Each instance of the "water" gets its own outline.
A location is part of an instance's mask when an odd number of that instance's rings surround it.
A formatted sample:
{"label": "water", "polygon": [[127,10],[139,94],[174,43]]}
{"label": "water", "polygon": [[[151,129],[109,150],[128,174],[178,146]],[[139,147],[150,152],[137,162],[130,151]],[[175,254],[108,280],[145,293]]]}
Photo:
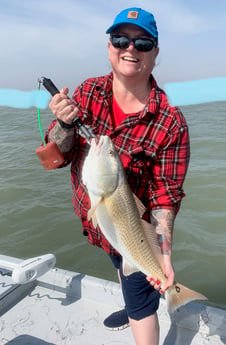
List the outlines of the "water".
{"label": "water", "polygon": [[[63,268],[112,280],[117,280],[114,270],[104,251],[87,244],[87,239],[82,235],[80,222],[75,215],[72,206],[72,195],[70,183],[70,168],[51,171],[44,170],[35,153],[35,149],[39,147],[41,142],[38,126],[36,109],[21,110],[1,107],[0,142],[0,253],[21,258],[25,258],[52,252],[57,256],[57,266]],[[190,128],[192,157],[184,188],[187,196],[184,200],[175,224],[173,258],[177,281],[182,283],[202,292],[214,303],[222,307],[226,307],[226,272],[225,268],[226,258],[225,246],[226,242],[226,166],[225,147],[226,143],[225,126],[225,114],[226,102],[220,102],[182,108]],[[43,129],[47,127],[52,117],[47,110],[41,112]]]}

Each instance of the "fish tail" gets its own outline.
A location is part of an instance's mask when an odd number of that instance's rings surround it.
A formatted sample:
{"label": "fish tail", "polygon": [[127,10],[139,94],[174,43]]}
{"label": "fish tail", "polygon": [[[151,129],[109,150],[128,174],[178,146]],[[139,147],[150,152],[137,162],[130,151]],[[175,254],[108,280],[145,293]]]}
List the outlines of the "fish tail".
{"label": "fish tail", "polygon": [[184,286],[178,283],[175,283],[174,285],[167,290],[165,294],[166,296],[167,306],[169,313],[173,313],[176,309],[192,301],[197,300],[207,300],[207,298],[203,295]]}

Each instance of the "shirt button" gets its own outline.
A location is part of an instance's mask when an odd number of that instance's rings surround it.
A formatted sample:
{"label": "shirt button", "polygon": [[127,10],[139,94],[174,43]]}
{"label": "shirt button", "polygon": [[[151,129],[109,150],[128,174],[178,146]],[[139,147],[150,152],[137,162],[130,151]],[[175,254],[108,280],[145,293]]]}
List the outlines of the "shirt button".
{"label": "shirt button", "polygon": [[100,96],[104,97],[105,95],[105,91],[103,90],[100,91]]}

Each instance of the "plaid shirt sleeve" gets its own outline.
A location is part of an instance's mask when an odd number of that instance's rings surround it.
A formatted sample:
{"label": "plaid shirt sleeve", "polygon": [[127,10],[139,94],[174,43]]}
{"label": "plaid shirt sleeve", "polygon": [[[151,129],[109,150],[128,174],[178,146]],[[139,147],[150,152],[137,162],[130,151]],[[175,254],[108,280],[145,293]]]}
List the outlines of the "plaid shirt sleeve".
{"label": "plaid shirt sleeve", "polygon": [[147,192],[147,198],[150,203],[150,209],[165,208],[174,209],[176,214],[180,207],[181,200],[185,195],[182,189],[188,166],[190,157],[190,149],[188,128],[185,120],[180,110],[176,108],[170,108],[172,121],[168,129],[167,134],[163,134],[164,132],[160,130],[157,135],[156,142],[159,142],[153,165],[151,165],[151,169],[150,176],[151,176],[149,188]]}

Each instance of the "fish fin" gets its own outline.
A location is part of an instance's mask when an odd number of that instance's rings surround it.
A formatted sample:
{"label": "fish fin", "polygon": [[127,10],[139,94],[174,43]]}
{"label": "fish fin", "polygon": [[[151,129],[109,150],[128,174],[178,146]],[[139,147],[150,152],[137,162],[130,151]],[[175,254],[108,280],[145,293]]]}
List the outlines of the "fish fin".
{"label": "fish fin", "polygon": [[103,201],[103,197],[101,196],[92,200],[91,201],[91,207],[87,214],[87,218],[89,222],[90,221],[92,217],[93,218],[94,217],[96,210],[99,204]]}
{"label": "fish fin", "polygon": [[122,265],[123,269],[123,275],[126,276],[127,276],[134,273],[139,271],[139,269],[133,265],[131,264],[123,257],[122,261],[123,261]]}
{"label": "fish fin", "polygon": [[146,208],[138,197],[133,193],[133,195],[138,211],[141,218],[146,210]]}
{"label": "fish fin", "polygon": [[97,218],[95,213],[94,215],[93,213],[92,219],[91,217],[92,223],[95,229],[97,228],[98,224]]}
{"label": "fish fin", "polygon": [[167,308],[169,312],[169,313],[173,313],[176,309],[192,301],[199,300],[208,300],[205,296],[178,283],[176,283],[172,286],[165,292],[167,304]]}
{"label": "fish fin", "polygon": [[157,235],[153,226],[153,225],[142,219],[141,220],[142,224],[145,235],[150,246],[155,257],[158,261],[163,271],[164,271],[164,262],[162,253],[159,244],[158,240]]}

